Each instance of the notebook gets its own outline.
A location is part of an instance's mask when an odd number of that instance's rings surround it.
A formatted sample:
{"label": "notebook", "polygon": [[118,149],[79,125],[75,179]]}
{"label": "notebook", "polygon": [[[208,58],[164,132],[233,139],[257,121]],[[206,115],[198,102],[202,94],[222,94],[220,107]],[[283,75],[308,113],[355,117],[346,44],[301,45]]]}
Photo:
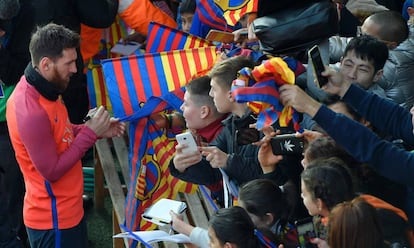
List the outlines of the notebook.
{"label": "notebook", "polygon": [[122,55],[127,56],[132,54],[137,50],[141,48],[142,44],[141,44],[137,42],[129,42],[125,44],[123,43],[122,38],[120,41],[115,44],[111,50],[112,53],[116,53]]}
{"label": "notebook", "polygon": [[146,209],[142,215],[143,220],[144,219],[160,226],[171,223],[171,217],[170,212],[171,210],[176,213],[181,213],[185,211],[187,207],[186,203],[185,202],[169,199],[163,198],[165,199],[161,199],[154,204],[150,207]]}
{"label": "notebook", "polygon": [[170,235],[166,232],[161,230],[155,230],[153,231],[137,231],[133,232],[134,235],[129,234],[131,233],[126,232],[117,234],[112,237],[115,238],[128,238],[135,239],[137,238],[133,236],[136,236],[143,240],[144,242],[151,243],[162,241],[165,241],[179,243],[190,243],[190,238],[184,234],[180,234]]}

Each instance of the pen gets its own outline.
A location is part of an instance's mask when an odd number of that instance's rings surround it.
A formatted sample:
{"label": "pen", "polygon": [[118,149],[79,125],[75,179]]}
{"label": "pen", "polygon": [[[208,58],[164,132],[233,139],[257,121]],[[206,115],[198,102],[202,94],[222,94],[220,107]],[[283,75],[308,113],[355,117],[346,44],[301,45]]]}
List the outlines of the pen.
{"label": "pen", "polygon": [[84,123],[90,120],[96,113],[98,109],[96,107],[95,109],[89,112],[88,114],[83,120]]}
{"label": "pen", "polygon": [[153,220],[160,223],[165,224],[169,224],[172,222],[168,222],[164,220],[157,218],[144,215],[143,216],[144,218],[150,220],[150,221]]}

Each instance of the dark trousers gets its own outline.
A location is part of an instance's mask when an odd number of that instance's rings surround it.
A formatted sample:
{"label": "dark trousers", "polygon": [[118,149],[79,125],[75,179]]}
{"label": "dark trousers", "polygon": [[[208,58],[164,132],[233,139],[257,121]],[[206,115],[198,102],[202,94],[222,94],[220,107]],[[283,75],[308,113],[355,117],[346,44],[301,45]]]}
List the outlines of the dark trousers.
{"label": "dark trousers", "polygon": [[27,231],[31,248],[86,248],[88,247],[87,231],[87,227],[86,222],[83,218],[79,224],[73,228],[56,230],[38,230],[27,228]]}
{"label": "dark trousers", "polygon": [[[26,233],[23,224],[23,200],[25,191],[23,177],[15,157],[15,154],[11,144],[10,139],[5,122],[0,122],[0,247],[21,247],[26,238]],[[23,242],[19,240],[23,238]]]}

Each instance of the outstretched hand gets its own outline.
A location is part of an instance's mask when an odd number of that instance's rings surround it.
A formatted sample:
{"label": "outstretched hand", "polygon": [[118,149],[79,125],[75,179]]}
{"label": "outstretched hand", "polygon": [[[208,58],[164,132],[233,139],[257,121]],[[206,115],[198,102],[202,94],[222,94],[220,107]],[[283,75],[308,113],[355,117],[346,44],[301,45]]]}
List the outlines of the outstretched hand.
{"label": "outstretched hand", "polygon": [[349,88],[352,82],[347,81],[345,77],[339,72],[331,67],[325,66],[325,70],[326,71],[322,72],[322,76],[328,77],[328,83],[322,87],[322,89],[331,94],[337,95],[341,97],[343,97]]}
{"label": "outstretched hand", "polygon": [[259,141],[254,143],[254,145],[260,146],[258,153],[258,159],[261,167],[264,174],[272,172],[275,170],[277,164],[283,159],[283,155],[274,155],[272,151],[272,148],[270,142],[272,138],[276,136],[279,132],[275,132],[271,126],[267,126],[260,130],[261,131],[263,132],[265,136]]}
{"label": "outstretched hand", "polygon": [[316,139],[325,135],[326,134],[316,131],[308,130],[304,130],[304,132],[300,134],[298,134],[298,137],[302,137],[309,143]]}
{"label": "outstretched hand", "polygon": [[202,155],[205,156],[206,156],[206,160],[209,161],[210,165],[214,168],[222,168],[226,166],[228,158],[228,154],[222,151],[218,148],[214,146],[209,146],[211,147],[201,147]]}
{"label": "outstretched hand", "polygon": [[319,109],[321,104],[315,100],[306,93],[299,87],[296,85],[285,84],[280,87],[280,98],[282,102],[285,106],[291,106],[297,111],[302,113],[306,113],[312,117],[316,114]]}
{"label": "outstretched hand", "polygon": [[110,118],[110,124],[109,128],[99,137],[106,138],[116,137],[120,137],[124,134],[126,126],[127,125],[123,122],[120,122],[119,119],[115,118]]}

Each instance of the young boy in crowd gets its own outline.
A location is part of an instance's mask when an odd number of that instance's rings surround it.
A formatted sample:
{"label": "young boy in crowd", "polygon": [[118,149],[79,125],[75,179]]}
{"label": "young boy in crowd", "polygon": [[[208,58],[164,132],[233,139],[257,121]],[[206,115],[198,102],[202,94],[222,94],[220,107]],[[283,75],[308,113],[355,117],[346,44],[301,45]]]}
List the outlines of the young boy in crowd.
{"label": "young boy in crowd", "polygon": [[[259,140],[259,134],[256,130],[249,128],[249,125],[256,122],[256,118],[248,108],[246,104],[236,102],[231,93],[231,86],[234,79],[236,79],[238,71],[245,67],[253,68],[255,66],[252,60],[243,56],[237,56],[222,61],[215,66],[210,73],[211,81],[210,83],[211,87],[210,94],[219,113],[232,113],[224,122],[224,128],[214,141],[210,143],[210,146],[200,148],[201,152],[188,153],[183,153],[184,145],[176,145],[176,154],[174,158],[170,163],[170,168],[171,174],[183,180],[199,184],[210,185],[222,180],[222,172],[230,178],[229,189],[233,196],[237,195],[234,185],[240,185],[248,181],[265,176],[258,162],[258,148],[250,143]],[[271,177],[280,185],[286,182],[288,176],[281,172],[281,166],[278,166],[269,173],[265,173],[266,177]]]}
{"label": "young boy in crowd", "polygon": [[177,19],[177,22],[179,22],[183,31],[188,33],[190,30],[192,22],[193,17],[196,10],[196,4],[195,0],[184,0],[179,6],[179,15]]}

